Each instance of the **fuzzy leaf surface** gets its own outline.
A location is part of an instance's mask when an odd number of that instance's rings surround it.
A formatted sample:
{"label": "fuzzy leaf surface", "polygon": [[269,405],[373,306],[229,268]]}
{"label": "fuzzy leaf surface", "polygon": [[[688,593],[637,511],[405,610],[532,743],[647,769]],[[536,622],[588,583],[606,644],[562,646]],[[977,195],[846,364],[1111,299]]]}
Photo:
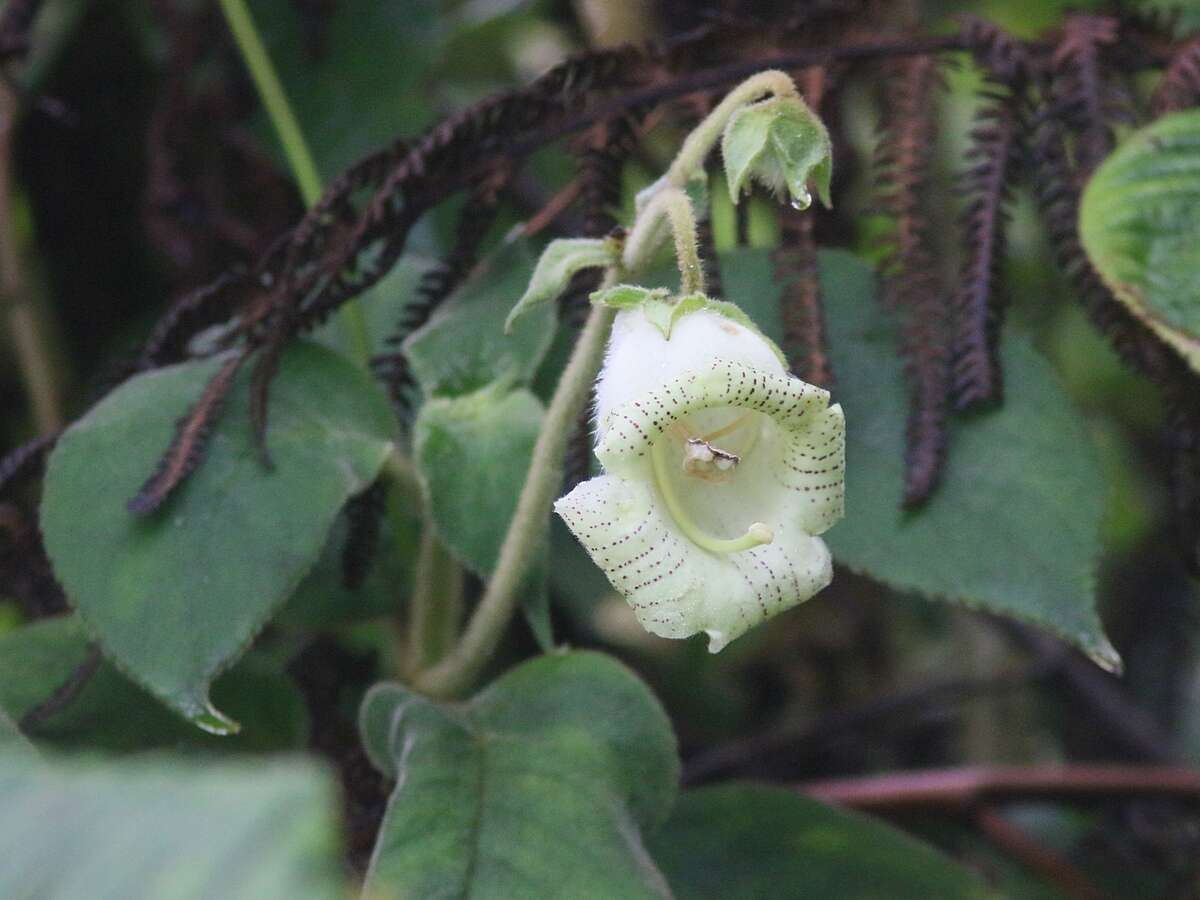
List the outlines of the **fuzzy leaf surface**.
{"label": "fuzzy leaf surface", "polygon": [[272,389],[268,437],[275,470],[266,472],[257,458],[248,413],[248,371],[243,371],[211,440],[205,461],[156,515],[137,518],[124,508],[169,442],[175,420],[189,407],[222,358],[182,364],[131,378],[82,417],[62,436],[48,464],[41,515],[47,550],[69,598],[109,659],[174,710],[203,727],[220,732],[237,728],[211,706],[207,693],[214,678],[237,659],[318,559],[333,520],[348,498],[374,480],[390,451],[391,415],[384,398],[364,374],[332,351],[302,342],[285,352]]}
{"label": "fuzzy leaf surface", "polygon": [[0,897],[46,900],[93,900],[104,896],[129,900],[190,900],[201,897],[219,897],[223,900],[335,900],[345,896],[340,874],[334,784],[310,762],[294,761],[249,764],[207,761],[200,765],[170,758],[131,762],[78,765],[36,765],[0,755],[0,872]]}
{"label": "fuzzy leaf surface", "polygon": [[618,256],[616,244],[603,239],[573,238],[553,240],[544,250],[538,260],[525,292],[512,308],[505,321],[504,327],[505,333],[510,333],[517,319],[536,307],[553,302],[565,291],[572,277],[578,272],[588,268],[604,267],[616,263]]}
{"label": "fuzzy leaf surface", "polygon": [[1182,354],[1194,370],[1200,371],[1200,148],[1200,109],[1167,115],[1130,135],[1098,168],[1085,189],[1080,208],[1080,237],[1091,261],[1114,294],[1163,339]]}
{"label": "fuzzy leaf surface", "polygon": [[438,704],[394,684],[376,685],[364,700],[359,722],[365,745],[375,765],[396,780],[368,875],[365,897],[396,892],[415,897],[450,896],[480,900],[516,897],[641,898],[669,896],[665,883],[646,851],[642,836],[660,826],[670,810],[679,776],[675,740],[664,712],[647,687],[622,665],[602,654],[580,652],[540,657],[509,672],[466,704]]}
{"label": "fuzzy leaf surface", "polygon": [[405,340],[403,346],[414,376],[427,396],[454,396],[474,392],[496,381],[511,385],[529,384],[554,338],[557,314],[550,303],[531,309],[514,324],[510,334],[504,334],[504,325],[509,310],[526,289],[533,265],[523,245],[502,248],[490,256],[473,276],[442,305],[432,319]]}
{"label": "fuzzy leaf surface", "polygon": [[[847,252],[826,252],[820,259],[830,350],[838,381],[831,399],[842,404],[846,417],[846,518],[824,536],[837,562],[902,590],[977,607],[1039,625],[1076,644],[1102,665],[1115,668],[1120,662],[1105,636],[1095,608],[1094,573],[1100,551],[1100,527],[1108,491],[1086,423],[1069,401],[1050,366],[1023,337],[1006,332],[1001,350],[1007,378],[1004,407],[976,415],[954,426],[943,486],[920,511],[902,510],[906,385],[897,351],[896,325],[877,304],[875,278],[866,264]],[[727,296],[742,305],[769,336],[780,335],[779,286],[773,282],[768,254],[746,249],[720,258]]]}
{"label": "fuzzy leaf surface", "polygon": [[[491,575],[530,466],[544,411],[541,401],[525,388],[510,390],[496,383],[472,394],[450,398],[435,398],[423,404],[414,426],[415,458],[429,493],[431,515],[439,536],[449,549],[475,573],[485,577]],[[522,607],[543,649],[552,643],[547,600],[545,549],[521,589]]]}
{"label": "fuzzy leaf surface", "polygon": [[[245,724],[237,735],[220,737],[202,732],[168,709],[104,659],[72,702],[37,725],[32,735],[38,746],[56,750],[102,750],[114,753],[160,749],[204,749],[210,751],[240,753],[296,750],[303,747],[308,731],[308,715],[299,691],[283,670],[283,662],[253,651],[217,679],[213,687],[214,703]],[[0,713],[19,719],[52,694],[87,657],[89,636],[75,614],[36,621],[0,635]]]}

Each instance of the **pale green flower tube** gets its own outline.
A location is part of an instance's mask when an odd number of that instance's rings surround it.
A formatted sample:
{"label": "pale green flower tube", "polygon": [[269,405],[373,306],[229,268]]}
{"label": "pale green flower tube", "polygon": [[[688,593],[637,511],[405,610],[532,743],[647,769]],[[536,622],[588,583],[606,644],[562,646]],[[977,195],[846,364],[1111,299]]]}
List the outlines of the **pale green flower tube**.
{"label": "pale green flower tube", "polygon": [[665,321],[652,302],[621,310],[616,319],[596,392],[596,451],[605,473],[584,483],[556,502],[555,509],[617,589],[627,598],[642,625],[653,634],[680,639],[704,631],[714,652],[762,621],[811,597],[832,579],[831,559],[821,534],[843,515],[844,421],[840,405],[828,406],[829,393],[789,375],[777,349],[734,308],[693,298],[680,300],[680,314]]}

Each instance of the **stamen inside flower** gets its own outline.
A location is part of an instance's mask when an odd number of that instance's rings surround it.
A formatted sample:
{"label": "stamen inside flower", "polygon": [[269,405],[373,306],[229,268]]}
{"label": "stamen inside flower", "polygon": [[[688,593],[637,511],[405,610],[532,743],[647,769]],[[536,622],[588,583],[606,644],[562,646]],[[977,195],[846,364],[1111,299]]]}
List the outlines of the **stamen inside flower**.
{"label": "stamen inside flower", "polygon": [[[718,538],[707,532],[691,515],[677,490],[672,451],[682,437],[682,473],[708,483],[723,483],[733,477],[742,456],[713,445],[711,440],[735,431],[753,419],[744,415],[700,438],[690,436],[690,429],[678,422],[651,446],[651,459],[656,485],[672,518],[683,533],[696,545],[710,552],[720,554],[737,552],[773,542],[773,530],[763,522],[754,522],[741,537],[730,539]],[[750,445],[756,444],[756,436],[752,435]]]}
{"label": "stamen inside flower", "polygon": [[706,439],[688,438],[684,443],[683,469],[686,474],[714,483],[724,482],[732,476],[740,459],[738,455],[714,446]]}

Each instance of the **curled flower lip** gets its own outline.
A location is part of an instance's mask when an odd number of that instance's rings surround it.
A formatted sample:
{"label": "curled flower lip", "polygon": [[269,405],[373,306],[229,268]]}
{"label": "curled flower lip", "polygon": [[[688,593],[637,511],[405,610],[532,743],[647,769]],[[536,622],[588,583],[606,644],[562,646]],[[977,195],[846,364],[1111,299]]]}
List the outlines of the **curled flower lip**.
{"label": "curled flower lip", "polygon": [[651,632],[671,638],[706,632],[714,652],[757,623],[812,596],[832,579],[830,555],[819,535],[843,513],[844,421],[840,406],[829,406],[827,392],[788,375],[771,344],[751,329],[710,309],[684,315],[669,337],[639,321],[640,309],[620,313],[598,389],[598,455],[606,473],[577,487],[555,505],[557,511]]}

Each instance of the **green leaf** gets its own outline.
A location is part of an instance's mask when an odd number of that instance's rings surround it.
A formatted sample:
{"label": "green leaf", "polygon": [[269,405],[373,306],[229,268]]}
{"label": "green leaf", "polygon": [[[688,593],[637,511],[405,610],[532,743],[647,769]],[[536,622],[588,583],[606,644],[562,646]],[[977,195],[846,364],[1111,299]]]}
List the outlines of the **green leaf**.
{"label": "green leaf", "polygon": [[[429,492],[431,516],[438,533],[446,546],[476,574],[486,577],[492,573],[527,474],[544,413],[541,402],[526,389],[509,390],[495,383],[475,393],[455,398],[434,398],[423,405],[414,424],[415,458]],[[526,613],[543,648],[551,642],[546,601],[544,547],[542,557],[520,592]]]}
{"label": "green leaf", "polygon": [[133,516],[125,508],[170,440],[175,420],[188,408],[223,358],[181,364],[135,377],[110,394],[64,434],[50,460],[40,515],[47,547],[56,574],[88,628],[114,663],[172,708],[204,728],[223,733],[237,728],[210,705],[207,691],[213,678],[239,657],[316,561],[335,516],[348,498],[374,480],[390,450],[391,413],[383,397],[363,373],[332,352],[310,344],[296,344],[285,353],[272,388],[268,438],[276,467],[267,473],[257,459],[248,416],[248,372],[243,372],[215,431],[205,461],[157,514],[147,520]]}
{"label": "green leaf", "polygon": [[[1099,534],[1107,490],[1086,425],[1065,395],[1050,365],[1022,338],[1006,330],[1002,343],[1006,394],[1004,406],[954,425],[943,484],[927,505],[915,513],[901,509],[907,393],[894,324],[876,303],[874,276],[867,266],[848,252],[822,254],[822,281],[827,310],[829,343],[837,380],[832,399],[843,405],[847,420],[846,518],[824,535],[837,562],[896,587],[935,599],[960,602],[1040,625],[1076,644],[1107,668],[1119,666],[1119,659],[1105,637],[1094,607],[1094,572],[1100,551]],[[769,335],[780,334],[779,287],[773,281],[767,252],[739,251],[721,257],[727,296],[742,305]]]}
{"label": "green leaf", "polygon": [[773,787],[749,785],[725,785],[684,792],[666,826],[649,840],[651,852],[666,875],[677,900],[712,898],[810,897],[825,900],[906,900],[985,898],[989,893],[978,878],[928,846],[884,824],[859,815],[831,808],[793,791]]}
{"label": "green leaf", "polygon": [[507,525],[512,516],[527,473],[544,412],[541,402],[526,389],[507,390],[495,384],[473,394],[452,398],[436,398],[423,404],[414,426],[415,457],[429,491],[432,517],[445,544],[477,573],[488,574],[494,568]]}
{"label": "green leaf", "polygon": [[11,718],[0,707],[0,759],[7,755],[11,758],[20,758],[24,757],[35,758],[37,754],[33,746],[21,732],[15,721]]}
{"label": "green leaf", "polygon": [[[125,677],[110,662],[102,661],[73,702],[38,725],[32,735],[39,745],[64,750],[105,750],[115,752],[183,747],[232,752],[266,752],[302,748],[308,731],[308,718],[303,699],[283,670],[282,663],[252,652],[217,680],[213,688],[214,701],[246,724],[236,736],[220,737],[201,732],[161,705],[154,697]],[[89,636],[75,615],[40,620],[0,635],[0,711],[18,720],[65,683],[88,653]]]}
{"label": "green leaf", "polygon": [[503,332],[507,311],[529,282],[532,267],[524,245],[507,246],[491,256],[474,276],[441,308],[431,321],[411,335],[404,343],[404,350],[416,380],[428,396],[459,395],[473,392],[493,382],[521,385],[529,384],[552,341],[556,327],[556,312],[550,304],[534,308],[514,325],[510,336]]}
{"label": "green leaf", "polygon": [[414,135],[428,124],[432,113],[423,88],[429,70],[439,61],[446,36],[440,26],[436,3],[378,3],[352,0],[330,11],[322,31],[320,52],[314,54],[305,20],[287,0],[254,0],[253,15],[323,178],[330,179],[365,155],[404,135]]}
{"label": "green leaf", "polygon": [[1200,372],[1200,214],[1200,109],[1168,115],[1129,135],[1095,172],[1084,191],[1080,211],[1080,237],[1090,260],[1114,294],[1152,330],[1181,353],[1192,368]]}
{"label": "green leaf", "polygon": [[393,615],[402,608],[408,598],[419,545],[420,522],[411,499],[401,496],[397,485],[389,485],[386,501],[390,510],[382,519],[375,555],[363,583],[355,589],[346,586],[343,571],[343,554],[348,534],[347,519],[344,514],[339,516],[328,535],[320,558],[274,619],[276,624],[296,629],[316,630]]}
{"label": "green leaf", "polygon": [[93,900],[104,896],[129,900],[190,900],[201,897],[219,897],[223,900],[334,900],[346,896],[339,865],[335,789],[329,778],[312,764],[304,761],[237,763],[207,761],[201,766],[167,758],[134,762],[62,766],[27,764],[13,758],[0,758],[0,893],[0,897],[46,900]]}
{"label": "green leaf", "polygon": [[722,135],[722,154],[731,200],[737,204],[748,181],[755,180],[775,195],[788,195],[796,208],[805,209],[812,203],[808,185],[813,180],[823,204],[830,206],[830,185],[832,173],[831,142],[824,124],[799,97],[775,97],[742,108],[731,118]]}
{"label": "green leaf", "polygon": [[[414,254],[406,253],[379,282],[353,300],[363,310],[372,356],[395,350],[389,341],[401,319],[415,300],[422,277],[439,263],[434,260]],[[345,355],[352,355],[344,324],[337,316],[332,316],[311,332],[309,337],[316,342],[340,351]]]}
{"label": "green leaf", "polygon": [[465,705],[438,705],[395,684],[377,685],[366,696],[359,721],[367,751],[380,770],[397,780],[379,836],[367,882],[367,897],[393,890],[412,897],[451,896],[476,899],[517,897],[632,898],[668,896],[666,886],[643,847],[642,836],[663,824],[675,795],[678,770],[675,742],[665,713],[647,688],[629,670],[607,656],[584,652],[540,657],[513,670]]}
{"label": "green leaf", "polygon": [[566,289],[571,279],[577,272],[590,268],[601,268],[616,264],[619,260],[619,249],[614,241],[602,239],[576,238],[554,240],[547,246],[538,260],[525,292],[513,307],[504,322],[504,332],[510,335],[517,319],[532,309],[556,300]]}

